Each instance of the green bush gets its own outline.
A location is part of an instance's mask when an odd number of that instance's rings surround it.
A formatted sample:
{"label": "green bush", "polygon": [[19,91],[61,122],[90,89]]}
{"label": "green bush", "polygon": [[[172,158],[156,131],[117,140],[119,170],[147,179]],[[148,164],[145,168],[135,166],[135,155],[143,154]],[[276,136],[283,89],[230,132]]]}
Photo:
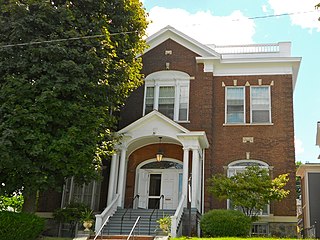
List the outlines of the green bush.
{"label": "green bush", "polygon": [[41,218],[33,214],[23,213],[19,213],[4,211],[0,211],[0,233],[1,239],[27,240],[34,240],[41,234],[44,229],[44,219]]}
{"label": "green bush", "polygon": [[206,213],[202,216],[200,224],[204,237],[243,237],[248,236],[251,226],[251,219],[239,211],[233,210],[228,210],[218,209],[216,210],[212,210]]}

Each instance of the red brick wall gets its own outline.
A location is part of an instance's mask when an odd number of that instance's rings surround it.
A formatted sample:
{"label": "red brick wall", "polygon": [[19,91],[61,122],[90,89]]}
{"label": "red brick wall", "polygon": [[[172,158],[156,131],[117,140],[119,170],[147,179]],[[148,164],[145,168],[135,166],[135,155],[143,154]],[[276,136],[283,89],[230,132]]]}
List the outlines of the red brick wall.
{"label": "red brick wall", "polygon": [[[273,176],[277,176],[283,173],[290,173],[290,181],[287,186],[291,191],[291,195],[279,204],[275,203],[271,205],[274,215],[296,215],[295,204],[295,166],[294,143],[293,109],[292,90],[292,80],[290,75],[277,75],[275,76],[248,76],[226,77],[214,77],[214,90],[213,99],[214,105],[212,127],[212,137],[213,141],[210,150],[212,153],[212,159],[206,161],[212,161],[212,172],[216,173],[223,172],[223,166],[226,166],[233,161],[246,158],[246,152],[250,152],[250,159],[260,160],[265,162],[274,167],[272,172]],[[262,79],[263,85],[270,85],[271,81],[274,81],[274,86],[271,86],[272,121],[273,125],[267,126],[260,125],[224,126],[225,118],[225,109],[224,105],[225,93],[225,88],[221,86],[223,81],[226,86],[233,86],[233,79],[238,79],[238,86],[244,86],[247,81],[252,85],[258,85],[258,79]],[[249,113],[250,106],[249,99],[249,87],[246,87],[246,94],[247,124],[250,120]],[[254,143],[242,143],[242,137],[254,137]],[[210,207],[219,207],[223,205],[214,199],[212,204],[206,204],[206,208]],[[210,202],[210,197],[206,194],[206,203]]]}

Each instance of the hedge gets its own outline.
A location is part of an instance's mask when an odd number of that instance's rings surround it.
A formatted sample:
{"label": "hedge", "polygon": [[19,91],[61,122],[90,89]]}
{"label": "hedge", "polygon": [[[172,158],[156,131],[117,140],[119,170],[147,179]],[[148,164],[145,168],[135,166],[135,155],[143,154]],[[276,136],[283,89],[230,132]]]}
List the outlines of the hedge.
{"label": "hedge", "polygon": [[0,211],[0,233],[1,239],[27,240],[35,240],[43,232],[45,225],[43,219],[33,214],[25,213],[19,213],[4,211]]}
{"label": "hedge", "polygon": [[243,237],[248,236],[251,226],[251,219],[239,211],[233,210],[216,209],[218,210],[212,210],[204,214],[201,219],[200,224],[202,232],[204,237]]}

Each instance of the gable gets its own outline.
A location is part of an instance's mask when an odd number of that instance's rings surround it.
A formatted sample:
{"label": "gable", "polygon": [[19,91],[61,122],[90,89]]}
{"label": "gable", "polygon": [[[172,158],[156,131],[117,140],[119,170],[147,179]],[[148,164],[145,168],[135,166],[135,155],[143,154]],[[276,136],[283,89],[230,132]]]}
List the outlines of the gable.
{"label": "gable", "polygon": [[170,26],[167,26],[151,36],[146,40],[147,44],[149,47],[144,53],[148,52],[162,43],[169,39],[173,40],[177,43],[202,57],[219,57],[219,54],[211,48],[193,39],[181,32]]}

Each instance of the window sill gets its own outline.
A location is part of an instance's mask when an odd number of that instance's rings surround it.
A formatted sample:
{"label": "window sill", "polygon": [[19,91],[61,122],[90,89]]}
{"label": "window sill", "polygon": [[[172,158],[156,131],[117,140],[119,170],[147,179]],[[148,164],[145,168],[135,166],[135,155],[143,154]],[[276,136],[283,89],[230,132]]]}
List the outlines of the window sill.
{"label": "window sill", "polygon": [[271,123],[237,123],[233,124],[229,123],[224,123],[223,126],[272,126],[275,124]]}
{"label": "window sill", "polygon": [[181,123],[190,123],[190,121],[188,120],[184,121],[176,121],[174,122]]}

